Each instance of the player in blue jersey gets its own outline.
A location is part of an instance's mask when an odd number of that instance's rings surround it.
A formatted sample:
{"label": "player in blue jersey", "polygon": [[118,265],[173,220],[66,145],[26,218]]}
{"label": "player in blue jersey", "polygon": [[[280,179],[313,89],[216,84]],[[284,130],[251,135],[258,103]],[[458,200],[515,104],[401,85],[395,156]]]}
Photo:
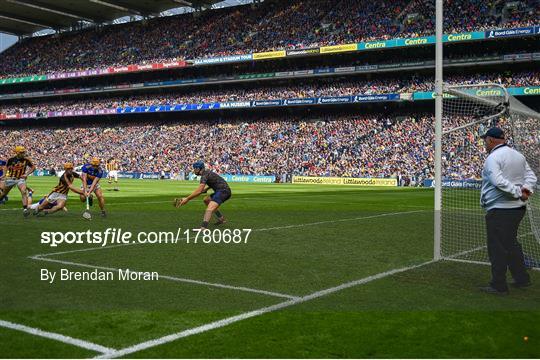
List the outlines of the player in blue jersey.
{"label": "player in blue jersey", "polygon": [[[47,198],[47,196],[43,196],[38,202],[33,204],[29,206],[29,209],[34,210],[33,215],[38,215],[38,211],[37,211],[40,206],[46,202]],[[58,205],[58,201],[48,202],[48,200],[44,207],[43,205],[43,210],[48,210],[52,209]],[[65,206],[61,209],[66,212],[68,211],[68,210]],[[45,214],[47,213],[42,213]]]}
{"label": "player in blue jersey", "polygon": [[88,198],[91,204],[93,200],[93,194],[95,194],[98,200],[101,211],[101,216],[106,218],[105,204],[105,200],[99,182],[104,176],[104,172],[100,165],[101,163],[99,158],[95,157],[91,159],[90,163],[84,165],[81,170],[81,178],[83,183],[83,187],[84,193],[80,195],[80,200],[84,202]]}

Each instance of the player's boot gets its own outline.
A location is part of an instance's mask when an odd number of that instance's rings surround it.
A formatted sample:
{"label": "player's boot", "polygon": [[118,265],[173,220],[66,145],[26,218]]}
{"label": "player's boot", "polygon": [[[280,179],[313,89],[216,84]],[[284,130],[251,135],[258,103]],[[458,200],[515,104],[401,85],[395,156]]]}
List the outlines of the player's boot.
{"label": "player's boot", "polygon": [[30,214],[30,213],[28,209],[26,208],[24,209],[23,210],[23,215],[26,219]]}
{"label": "player's boot", "polygon": [[213,224],[216,225],[221,225],[227,223],[227,221],[223,215],[220,219],[219,217],[218,220]]}
{"label": "player's boot", "polygon": [[107,216],[106,212],[103,210],[101,212],[101,217],[106,218]]}

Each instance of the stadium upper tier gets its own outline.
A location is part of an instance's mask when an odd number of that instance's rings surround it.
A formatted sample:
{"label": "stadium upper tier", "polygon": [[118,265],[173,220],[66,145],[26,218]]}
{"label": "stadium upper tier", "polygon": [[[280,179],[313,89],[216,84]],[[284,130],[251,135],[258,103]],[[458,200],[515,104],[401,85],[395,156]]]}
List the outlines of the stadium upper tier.
{"label": "stadium upper tier", "polygon": [[[67,100],[47,101],[7,104],[0,106],[0,115],[35,114],[27,117],[46,117],[49,112],[56,112],[111,109],[108,113],[115,113],[118,108],[165,105],[188,104],[205,104],[250,101],[348,96],[353,95],[394,94],[432,91],[434,87],[433,76],[411,74],[411,75],[394,79],[390,78],[366,80],[352,80],[321,79],[315,82],[308,80],[297,82],[293,85],[283,86],[270,85],[247,88],[232,87],[227,89],[209,90],[196,90],[192,92],[175,92],[151,94],[127,94],[123,96],[87,98],[83,98]],[[508,87],[525,87],[540,86],[540,71],[524,71],[512,73],[508,71],[503,74],[490,72],[471,75],[454,75],[445,79],[448,84],[464,84],[493,82],[500,83]]]}
{"label": "stadium upper tier", "polygon": [[[365,57],[348,58],[341,56],[332,58],[325,56],[324,61],[311,65],[304,59],[300,62],[265,62],[256,67],[252,66],[246,69],[245,64],[223,68],[219,67],[198,67],[185,68],[179,73],[166,71],[142,74],[138,73],[120,77],[108,76],[89,77],[82,82],[78,79],[69,79],[65,81],[32,81],[16,83],[9,86],[0,86],[0,101],[5,102],[19,99],[46,98],[50,100],[92,94],[100,96],[113,96],[120,93],[147,93],[157,89],[180,90],[193,90],[210,85],[222,87],[229,85],[240,87],[240,83],[264,82],[269,83],[331,77],[335,78],[348,76],[352,79],[356,76],[372,77],[376,76],[381,80],[390,77],[404,77],[412,73],[426,74],[435,68],[435,62],[423,56],[407,58],[404,52],[398,62],[392,57],[380,62],[373,61],[367,62]],[[534,53],[521,52],[517,53],[493,53],[484,48],[484,54],[475,56],[470,53],[460,57],[453,53],[452,58],[444,60],[446,75],[466,72],[472,68],[481,65],[485,72],[511,71],[517,67],[522,71],[526,68],[534,68],[536,62],[540,62],[540,52]]]}
{"label": "stadium upper tier", "polygon": [[[433,34],[434,9],[424,0],[385,0],[370,2],[351,0],[330,1],[326,0],[314,0],[274,1],[268,0],[260,4],[205,11],[200,13],[161,18],[50,36],[30,38],[19,42],[0,55],[0,77],[20,76],[70,71],[79,71],[114,66],[155,63],[283,49],[307,48],[391,38],[420,36]],[[521,0],[518,9],[513,12],[503,11],[502,2],[483,0],[453,0],[446,3],[445,15],[447,32],[454,32],[535,25],[540,15],[540,8],[536,0]]]}

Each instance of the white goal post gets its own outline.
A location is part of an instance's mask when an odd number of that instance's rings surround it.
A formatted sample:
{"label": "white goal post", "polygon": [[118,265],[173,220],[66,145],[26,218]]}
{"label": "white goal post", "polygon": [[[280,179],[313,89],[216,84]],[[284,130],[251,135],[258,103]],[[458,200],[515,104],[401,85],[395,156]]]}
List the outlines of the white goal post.
{"label": "white goal post", "polygon": [[[540,115],[527,107],[510,95],[501,84],[474,84],[464,85],[444,86],[442,97],[442,123],[440,168],[442,180],[435,183],[435,188],[439,189],[441,205],[439,215],[441,223],[438,253],[442,259],[479,263],[488,263],[486,244],[485,213],[480,206],[481,171],[487,154],[481,137],[491,126],[499,126],[506,132],[509,144],[524,154],[534,173],[540,174]],[[527,207],[527,216],[522,222],[518,234],[525,256],[526,266],[532,268],[540,268],[540,195],[537,191],[531,198]]]}
{"label": "white goal post", "polygon": [[[444,0],[436,0],[435,115],[435,154],[434,164],[435,168],[434,185],[435,190],[434,215],[434,258],[477,263],[488,264],[484,212],[480,205],[480,177],[486,153],[480,136],[491,126],[498,125],[506,131],[511,144],[524,154],[533,171],[540,176],[540,115],[509,95],[507,90],[499,84],[486,84],[445,86],[443,82],[443,46]],[[527,207],[527,215],[520,225],[519,236],[526,259],[526,265],[532,268],[540,268],[540,195],[538,191],[531,198]]]}

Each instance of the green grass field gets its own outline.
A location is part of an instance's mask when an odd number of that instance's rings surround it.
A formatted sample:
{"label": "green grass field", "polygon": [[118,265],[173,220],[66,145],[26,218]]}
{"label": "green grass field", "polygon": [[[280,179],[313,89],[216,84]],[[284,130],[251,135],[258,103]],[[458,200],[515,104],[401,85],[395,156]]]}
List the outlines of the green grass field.
{"label": "green grass field", "polygon": [[[122,180],[119,193],[103,182],[109,215],[101,219],[94,204],[92,222],[82,219],[83,204],[71,194],[67,213],[24,219],[20,210],[20,198],[16,190],[11,192],[8,204],[0,206],[0,357],[13,358],[37,357],[42,358],[133,357],[242,358],[442,357],[537,358],[540,352],[540,273],[533,272],[534,287],[524,290],[514,290],[506,298],[483,294],[477,290],[489,280],[488,266],[450,262],[431,262],[433,250],[433,191],[426,189],[369,188],[282,184],[232,184],[233,197],[222,209],[229,222],[221,229],[253,229],[246,244],[187,243],[184,239],[175,244],[135,244],[102,247],[92,244],[63,244],[55,248],[39,243],[42,231],[103,231],[108,228],[120,228],[133,233],[198,228],[203,214],[203,203],[198,199],[180,209],[172,208],[172,198],[187,194],[197,185],[190,182]],[[56,281],[51,284],[40,280],[40,269],[86,271],[96,268],[159,272],[159,281]],[[30,178],[36,199],[49,192],[56,180],[52,178]],[[27,328],[13,329],[7,324],[20,324]],[[35,328],[47,333],[34,335]]]}

